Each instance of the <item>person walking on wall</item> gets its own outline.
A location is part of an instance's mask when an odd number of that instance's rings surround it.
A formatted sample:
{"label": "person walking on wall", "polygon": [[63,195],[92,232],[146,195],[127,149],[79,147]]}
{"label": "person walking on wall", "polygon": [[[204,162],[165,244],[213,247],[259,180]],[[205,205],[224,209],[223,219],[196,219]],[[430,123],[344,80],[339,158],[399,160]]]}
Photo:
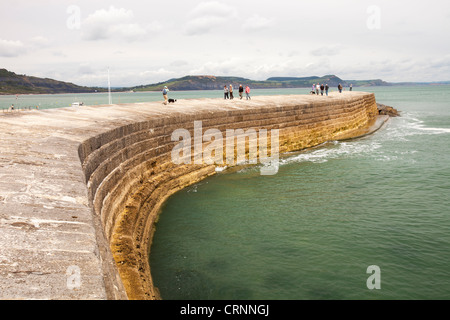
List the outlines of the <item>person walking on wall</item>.
{"label": "person walking on wall", "polygon": [[324,92],[324,88],[325,88],[323,84],[320,85],[320,91],[322,97]]}
{"label": "person walking on wall", "polygon": [[229,92],[227,86],[224,86],[224,99],[229,99]]}
{"label": "person walking on wall", "polygon": [[247,85],[245,89],[246,97],[247,100],[251,99],[250,94],[250,89],[248,85]]}
{"label": "person walking on wall", "polygon": [[352,84],[350,84],[349,91],[352,91]]}
{"label": "person walking on wall", "polygon": [[164,99],[164,100],[163,104],[166,105],[167,105],[168,101],[168,94],[169,90],[167,86],[164,86],[164,88],[162,92]]}
{"label": "person walking on wall", "polygon": [[341,84],[339,83],[338,87],[339,93],[342,93],[342,88],[343,88]]}
{"label": "person walking on wall", "polygon": [[326,84],[325,87],[326,96],[328,96],[328,92],[329,88],[328,84]]}
{"label": "person walking on wall", "polygon": [[316,88],[316,95],[319,95],[320,85],[321,84],[317,83]]}
{"label": "person walking on wall", "polygon": [[233,99],[234,98],[233,93],[233,87],[231,83],[229,87],[230,99]]}
{"label": "person walking on wall", "polygon": [[239,87],[238,92],[239,90],[239,96],[241,100],[243,96],[243,93],[244,89],[242,85],[240,83]]}
{"label": "person walking on wall", "polygon": [[315,94],[315,84],[312,85],[312,89],[311,93],[314,94]]}

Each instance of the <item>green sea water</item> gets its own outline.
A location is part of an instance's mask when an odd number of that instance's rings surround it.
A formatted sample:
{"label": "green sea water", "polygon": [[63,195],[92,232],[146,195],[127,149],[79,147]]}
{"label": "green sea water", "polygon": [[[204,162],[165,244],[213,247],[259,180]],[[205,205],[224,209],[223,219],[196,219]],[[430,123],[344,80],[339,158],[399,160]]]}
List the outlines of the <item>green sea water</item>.
{"label": "green sea water", "polygon": [[[378,87],[360,89],[375,93],[378,102],[396,107],[403,116],[390,119],[386,126],[374,134],[361,139],[342,142],[333,141],[316,148],[283,156],[278,173],[272,176],[262,176],[258,167],[248,167],[232,173],[224,171],[176,193],[165,204],[157,224],[150,256],[152,275],[163,299],[381,299],[450,299],[450,86],[425,86],[421,87]],[[379,266],[379,289],[369,289],[366,282],[371,275],[367,270],[372,265]]]}

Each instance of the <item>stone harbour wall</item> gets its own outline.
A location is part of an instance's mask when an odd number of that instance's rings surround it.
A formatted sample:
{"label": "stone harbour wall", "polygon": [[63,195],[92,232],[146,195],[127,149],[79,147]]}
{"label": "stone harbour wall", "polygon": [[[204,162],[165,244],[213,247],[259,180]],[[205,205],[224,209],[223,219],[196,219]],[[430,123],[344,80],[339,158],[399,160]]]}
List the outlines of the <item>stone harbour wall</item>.
{"label": "stone harbour wall", "polygon": [[148,259],[148,255],[155,223],[162,203],[175,192],[206,177],[215,173],[215,165],[184,164],[175,165],[170,156],[175,144],[171,139],[171,133],[180,128],[188,129],[194,138],[193,125],[195,121],[202,121],[203,132],[209,129],[218,129],[225,133],[225,129],[279,129],[280,153],[311,147],[336,138],[367,125],[370,119],[376,117],[377,111],[374,94],[344,99],[324,100],[301,102],[294,97],[267,98],[247,108],[215,109],[169,117],[159,117],[122,126],[84,141],[78,149],[94,210],[100,217],[122,280],[130,299],[159,299],[159,294],[152,281]]}
{"label": "stone harbour wall", "polygon": [[[250,100],[197,99],[179,100],[174,104],[164,105],[160,102],[67,108],[0,116],[1,133],[4,138],[0,162],[0,176],[18,184],[0,188],[0,228],[7,233],[0,233],[0,263],[1,285],[10,288],[0,292],[0,298],[101,299],[161,299],[160,295],[152,280],[148,258],[155,227],[162,205],[173,193],[216,173],[216,165],[203,163],[175,164],[171,153],[177,143],[170,138],[176,129],[187,129],[194,140],[194,121],[201,121],[203,134],[207,129],[219,129],[224,135],[227,129],[279,130],[279,153],[309,148],[328,141],[351,138],[360,135],[377,119],[378,112],[374,93],[346,92],[323,96],[298,95],[254,97]],[[80,286],[74,289],[67,285],[69,266],[77,266],[82,280]],[[25,286],[26,281],[35,281],[35,290]],[[42,251],[42,242],[47,243],[46,252]],[[8,249],[12,238],[17,244]],[[32,255],[40,255],[33,262]],[[203,142],[204,148],[210,142]]]}

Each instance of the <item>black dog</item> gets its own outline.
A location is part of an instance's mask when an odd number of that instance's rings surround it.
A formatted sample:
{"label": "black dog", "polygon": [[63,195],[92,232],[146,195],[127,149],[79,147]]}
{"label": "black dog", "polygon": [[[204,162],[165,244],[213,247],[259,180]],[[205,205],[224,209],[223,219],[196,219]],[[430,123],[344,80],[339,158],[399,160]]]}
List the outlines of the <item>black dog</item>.
{"label": "black dog", "polygon": [[168,99],[168,103],[173,103],[177,101],[176,99]]}

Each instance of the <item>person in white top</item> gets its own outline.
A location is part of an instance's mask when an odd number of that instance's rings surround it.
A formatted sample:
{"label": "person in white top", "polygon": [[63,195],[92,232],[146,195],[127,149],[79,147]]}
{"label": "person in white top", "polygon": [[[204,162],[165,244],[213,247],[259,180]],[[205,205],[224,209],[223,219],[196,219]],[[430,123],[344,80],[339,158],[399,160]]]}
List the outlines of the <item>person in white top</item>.
{"label": "person in white top", "polygon": [[229,99],[229,91],[227,86],[224,86],[224,99]]}

